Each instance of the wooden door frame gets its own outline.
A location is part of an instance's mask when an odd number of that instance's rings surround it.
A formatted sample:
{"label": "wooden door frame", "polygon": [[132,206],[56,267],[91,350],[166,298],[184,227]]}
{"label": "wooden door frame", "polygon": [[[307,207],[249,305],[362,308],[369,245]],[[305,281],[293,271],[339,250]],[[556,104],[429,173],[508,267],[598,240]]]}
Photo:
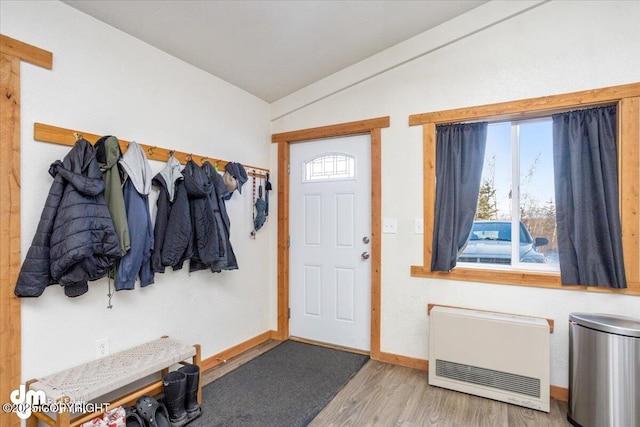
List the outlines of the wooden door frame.
{"label": "wooden door frame", "polygon": [[390,118],[387,116],[371,119],[281,133],[272,135],[272,143],[278,143],[278,216],[277,259],[278,305],[277,309],[278,327],[275,338],[283,340],[290,338],[289,322],[289,210],[290,184],[289,180],[290,144],[342,136],[369,134],[371,143],[371,306],[371,316],[370,331],[371,339],[370,358],[380,361],[381,276],[381,160],[381,129],[390,126]]}
{"label": "wooden door frame", "polygon": [[[14,287],[19,273],[21,260],[21,237],[20,232],[21,210],[21,151],[20,76],[20,62],[24,61],[48,69],[52,69],[53,55],[49,52],[0,34],[0,226],[0,358],[2,365],[0,372],[0,402],[7,403],[12,390],[17,389],[21,382],[21,301],[14,294]],[[20,420],[14,413],[2,411],[0,415],[0,426],[20,426]]]}

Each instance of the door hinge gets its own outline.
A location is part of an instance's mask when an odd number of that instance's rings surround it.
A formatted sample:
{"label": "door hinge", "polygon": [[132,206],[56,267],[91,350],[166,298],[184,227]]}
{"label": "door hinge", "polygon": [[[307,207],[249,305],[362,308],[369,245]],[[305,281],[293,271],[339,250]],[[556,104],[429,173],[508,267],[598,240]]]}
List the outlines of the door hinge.
{"label": "door hinge", "polygon": [[289,249],[290,245],[290,239],[291,241],[290,236],[289,234],[287,241],[287,246]]}
{"label": "door hinge", "polygon": [[290,176],[290,164],[287,164],[287,172]]}
{"label": "door hinge", "polygon": [[292,309],[288,308],[288,319],[292,318],[291,317],[291,310]]}

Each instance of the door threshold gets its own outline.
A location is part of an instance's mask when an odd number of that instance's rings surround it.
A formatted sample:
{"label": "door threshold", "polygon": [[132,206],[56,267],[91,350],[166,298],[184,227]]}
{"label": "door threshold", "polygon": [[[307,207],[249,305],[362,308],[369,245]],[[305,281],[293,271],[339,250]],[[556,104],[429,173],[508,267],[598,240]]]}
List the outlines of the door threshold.
{"label": "door threshold", "polygon": [[344,351],[361,355],[370,356],[370,352],[362,350],[334,344],[317,341],[298,337],[290,336],[288,340],[324,347]]}

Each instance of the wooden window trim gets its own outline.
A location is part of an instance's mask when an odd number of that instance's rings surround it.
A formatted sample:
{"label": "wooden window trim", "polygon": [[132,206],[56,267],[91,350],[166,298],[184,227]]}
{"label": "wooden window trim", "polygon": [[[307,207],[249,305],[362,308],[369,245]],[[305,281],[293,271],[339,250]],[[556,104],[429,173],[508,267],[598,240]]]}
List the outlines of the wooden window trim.
{"label": "wooden window trim", "polygon": [[[640,101],[640,82],[623,85],[558,95],[419,114],[409,116],[409,125],[423,125],[423,180],[424,220],[424,257],[422,266],[411,266],[411,276],[419,277],[538,287],[640,295]],[[618,104],[619,184],[623,248],[627,281],[627,289],[616,289],[591,286],[562,286],[559,273],[497,270],[458,267],[448,273],[430,271],[435,199],[435,166],[436,124],[485,120],[491,121],[525,119],[546,116],[562,111],[613,103]]]}

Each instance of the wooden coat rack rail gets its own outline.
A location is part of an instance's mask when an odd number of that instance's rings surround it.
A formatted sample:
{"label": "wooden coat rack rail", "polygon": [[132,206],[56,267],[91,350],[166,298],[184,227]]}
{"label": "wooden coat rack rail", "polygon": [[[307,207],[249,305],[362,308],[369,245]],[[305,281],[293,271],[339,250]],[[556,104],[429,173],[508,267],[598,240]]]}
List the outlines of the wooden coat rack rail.
{"label": "wooden coat rack rail", "polygon": [[[76,130],[68,129],[40,123],[36,122],[34,125],[34,139],[38,141],[70,146],[75,145],[78,135],[93,144],[103,136]],[[190,159],[201,165],[205,160],[217,166],[219,170],[223,171],[228,161],[200,155],[178,151],[160,147],[143,144],[137,143],[145,152],[148,159],[167,162],[171,153],[181,164],[185,164]],[[269,169],[243,164],[247,175],[263,178],[269,173]],[[122,152],[126,151],[130,142],[118,138]]]}

